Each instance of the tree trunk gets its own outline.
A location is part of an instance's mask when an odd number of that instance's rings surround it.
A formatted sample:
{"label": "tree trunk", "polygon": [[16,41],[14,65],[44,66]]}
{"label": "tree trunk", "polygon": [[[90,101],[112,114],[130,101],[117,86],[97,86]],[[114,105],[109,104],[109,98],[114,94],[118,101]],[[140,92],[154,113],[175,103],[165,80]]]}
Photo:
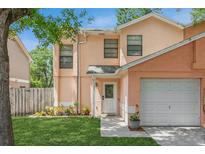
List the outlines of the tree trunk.
{"label": "tree trunk", "polygon": [[8,19],[10,15],[10,10],[8,9],[9,10],[5,10],[0,13],[0,145],[14,145],[13,134],[12,128],[11,113],[10,109],[9,90],[9,60],[7,47],[7,43],[9,26],[10,23],[9,23]]}
{"label": "tree trunk", "polygon": [[15,9],[7,8],[5,9],[0,9],[0,146],[3,145],[14,145],[13,133],[11,117],[10,105],[9,92],[9,59],[8,55],[7,44],[9,28],[10,24],[11,24],[19,19],[24,16],[29,15],[32,13],[32,9]]}

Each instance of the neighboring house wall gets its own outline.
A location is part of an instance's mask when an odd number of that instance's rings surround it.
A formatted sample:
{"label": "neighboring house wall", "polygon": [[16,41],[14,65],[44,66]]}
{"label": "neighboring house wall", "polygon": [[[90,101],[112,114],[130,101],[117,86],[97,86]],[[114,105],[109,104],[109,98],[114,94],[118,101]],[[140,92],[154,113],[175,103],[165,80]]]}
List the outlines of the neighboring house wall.
{"label": "neighboring house wall", "polygon": [[[153,17],[151,17],[147,19],[138,23],[132,25],[125,28],[120,31],[120,65],[123,65],[132,61],[140,58],[144,56],[159,50],[183,40],[183,30],[175,26],[171,25]],[[142,56],[127,56],[127,35],[142,35],[142,40],[143,44],[142,49]]]}
{"label": "neighboring house wall", "polygon": [[28,87],[30,86],[29,79],[29,74],[30,70],[29,66],[31,59],[25,52],[28,52],[23,50],[25,50],[26,49],[22,49],[22,47],[16,39],[9,39],[8,42],[8,51],[10,66],[10,87],[18,88],[23,87]]}
{"label": "neighboring house wall", "polygon": [[[200,79],[201,97],[200,105],[201,111],[201,126],[205,127],[205,117],[204,113],[203,108],[205,81],[205,65],[204,56],[205,38],[201,38],[195,42],[192,42],[184,46],[178,48],[170,52],[155,58],[147,61],[143,63],[130,68],[128,73],[129,79],[129,83],[131,83],[128,87],[128,102],[130,107],[134,107],[137,103],[140,107],[140,80],[143,79]],[[200,69],[196,68],[195,67],[195,66],[199,66]],[[197,55],[201,55],[202,56],[197,56]],[[195,64],[199,64],[199,65],[195,65]]]}
{"label": "neighboring house wall", "polygon": [[195,25],[191,25],[185,28],[184,31],[184,39],[188,38],[203,32],[205,31],[205,21],[202,21],[204,22]]}

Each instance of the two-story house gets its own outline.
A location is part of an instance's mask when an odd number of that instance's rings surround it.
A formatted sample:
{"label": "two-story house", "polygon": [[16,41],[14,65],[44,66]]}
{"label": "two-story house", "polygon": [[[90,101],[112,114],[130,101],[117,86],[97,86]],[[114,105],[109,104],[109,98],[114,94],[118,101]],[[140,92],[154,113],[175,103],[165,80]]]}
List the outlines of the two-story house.
{"label": "two-story house", "polygon": [[14,37],[16,38],[8,39],[7,47],[8,45],[8,52],[10,64],[9,66],[10,76],[10,88],[26,88],[30,87],[30,81],[29,83],[30,73],[30,64],[32,60],[32,59],[21,40],[20,40],[18,36]]}
{"label": "two-story house", "polygon": [[85,107],[89,107],[94,115],[108,114],[122,116],[127,123],[129,115],[139,109],[142,126],[165,126],[169,125],[180,126],[205,126],[205,104],[204,100],[205,90],[205,33],[202,32],[205,30],[205,24],[184,26],[155,13],[151,13],[144,16],[119,26],[115,29],[111,30],[91,29],[82,30],[77,37],[76,42],[68,40],[63,40],[63,46],[54,45],[54,85],[55,101],[56,105],[62,105],[67,106],[76,101],[80,103],[79,110]]}

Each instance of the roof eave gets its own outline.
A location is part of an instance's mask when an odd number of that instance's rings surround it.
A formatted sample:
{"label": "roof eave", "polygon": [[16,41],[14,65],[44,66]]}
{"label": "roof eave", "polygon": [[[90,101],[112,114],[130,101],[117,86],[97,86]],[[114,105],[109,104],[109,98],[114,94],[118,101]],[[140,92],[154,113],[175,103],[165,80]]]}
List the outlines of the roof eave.
{"label": "roof eave", "polygon": [[177,23],[174,21],[167,18],[156,13],[152,13],[154,12],[150,13],[141,17],[126,23],[121,25],[117,27],[117,30],[120,30],[129,26],[135,24],[151,17],[154,17],[159,19],[160,20],[170,24],[177,27],[181,29],[184,29],[184,26],[181,24]]}

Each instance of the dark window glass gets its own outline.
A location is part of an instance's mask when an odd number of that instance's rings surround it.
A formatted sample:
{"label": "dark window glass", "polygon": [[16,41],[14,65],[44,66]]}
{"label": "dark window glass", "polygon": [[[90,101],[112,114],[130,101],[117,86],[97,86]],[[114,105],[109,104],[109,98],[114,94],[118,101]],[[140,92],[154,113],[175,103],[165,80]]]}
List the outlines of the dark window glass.
{"label": "dark window glass", "polygon": [[105,87],[105,98],[114,98],[114,93],[113,95],[114,88],[113,84],[106,84]]}
{"label": "dark window glass", "polygon": [[60,54],[60,68],[73,68],[73,46],[71,45],[64,45],[61,47]]}
{"label": "dark window glass", "polygon": [[127,55],[130,56],[141,56],[142,54],[142,36],[140,35],[128,35],[127,38]]}
{"label": "dark window glass", "polygon": [[105,39],[104,42],[104,58],[117,58],[118,56],[118,40],[116,39]]}

